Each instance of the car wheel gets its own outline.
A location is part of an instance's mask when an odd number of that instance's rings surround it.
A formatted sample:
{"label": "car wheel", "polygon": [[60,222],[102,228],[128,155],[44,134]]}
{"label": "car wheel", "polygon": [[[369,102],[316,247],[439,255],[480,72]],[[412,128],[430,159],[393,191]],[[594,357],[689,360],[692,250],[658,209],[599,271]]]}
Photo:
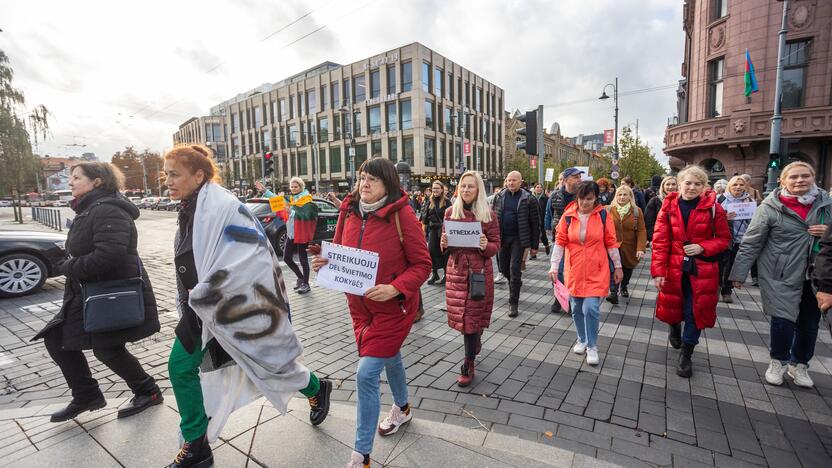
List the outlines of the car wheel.
{"label": "car wheel", "polygon": [[282,258],[285,250],[285,246],[287,241],[287,235],[285,227],[278,230],[273,240],[272,245],[275,250],[278,257]]}
{"label": "car wheel", "polygon": [[0,258],[0,297],[10,298],[22,296],[33,293],[40,289],[46,280],[48,273],[46,266],[39,258],[26,254],[18,253],[20,254],[11,254]]}

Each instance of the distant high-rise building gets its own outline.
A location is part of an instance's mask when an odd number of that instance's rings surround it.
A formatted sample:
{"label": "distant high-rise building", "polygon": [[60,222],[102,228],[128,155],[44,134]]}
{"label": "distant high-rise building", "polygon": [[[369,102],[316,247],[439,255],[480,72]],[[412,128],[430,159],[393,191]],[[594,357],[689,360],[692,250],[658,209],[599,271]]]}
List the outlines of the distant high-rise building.
{"label": "distant high-rise building", "polygon": [[82,153],[81,159],[85,161],[98,161],[98,159],[93,152],[86,152],[86,153]]}

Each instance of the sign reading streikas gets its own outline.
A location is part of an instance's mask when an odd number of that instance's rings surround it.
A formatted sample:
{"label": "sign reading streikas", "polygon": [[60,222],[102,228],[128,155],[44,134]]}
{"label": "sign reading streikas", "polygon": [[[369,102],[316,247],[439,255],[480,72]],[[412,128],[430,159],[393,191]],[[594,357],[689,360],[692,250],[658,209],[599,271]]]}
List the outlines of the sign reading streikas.
{"label": "sign reading streikas", "polygon": [[479,248],[480,238],[482,231],[480,222],[469,222],[445,220],[445,230],[448,240],[448,247],[468,247]]}
{"label": "sign reading streikas", "polygon": [[356,295],[363,295],[369,289],[375,286],[379,260],[378,254],[374,252],[347,247],[329,242],[322,242],[321,257],[327,259],[328,263],[317,272],[317,284],[321,287]]}

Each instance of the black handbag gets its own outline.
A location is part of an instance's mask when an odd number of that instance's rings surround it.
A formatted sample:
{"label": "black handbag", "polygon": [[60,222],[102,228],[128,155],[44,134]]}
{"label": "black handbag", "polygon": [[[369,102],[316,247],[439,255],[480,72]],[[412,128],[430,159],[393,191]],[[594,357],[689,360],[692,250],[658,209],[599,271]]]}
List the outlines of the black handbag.
{"label": "black handbag", "polygon": [[485,299],[486,295],[485,280],[485,276],[484,271],[476,272],[471,272],[469,267],[469,275],[468,279],[469,289],[468,299],[477,301]]}
{"label": "black handbag", "polygon": [[141,264],[139,263],[139,277],[104,281],[81,284],[83,301],[83,319],[85,332],[92,333],[99,333],[120,330],[135,327],[142,324],[145,319],[145,312],[143,295],[144,289],[144,283],[141,277]]}

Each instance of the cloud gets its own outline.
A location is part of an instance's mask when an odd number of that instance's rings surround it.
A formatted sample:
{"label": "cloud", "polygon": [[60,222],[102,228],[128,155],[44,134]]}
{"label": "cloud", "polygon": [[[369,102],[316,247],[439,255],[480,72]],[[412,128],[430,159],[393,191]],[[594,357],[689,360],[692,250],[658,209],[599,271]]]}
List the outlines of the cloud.
{"label": "cloud", "polygon": [[[205,114],[212,105],[266,82],[274,82],[327,60],[345,64],[417,40],[502,87],[506,94],[506,109],[530,109],[544,103],[546,128],[557,120],[566,135],[594,133],[613,126],[613,102],[596,100],[606,84],[620,77],[620,126],[639,121],[640,137],[660,149],[667,119],[675,113],[675,90],[668,86],[678,82],[684,42],[681,26],[681,3],[664,0],[602,0],[584,1],[508,0],[456,1],[340,0],[290,1],[247,0],[169,1],[154,0],[140,3],[108,2],[14,2],[5,6],[0,46],[9,55],[16,72],[15,83],[25,91],[29,105],[44,104],[54,112],[53,137],[38,149],[55,155],[74,154],[78,148],[63,145],[82,141],[104,160],[127,145],[159,151],[170,146],[172,133],[189,117]],[[654,92],[627,95],[628,91],[665,86]],[[292,21],[313,10],[311,14],[289,26]]]}

